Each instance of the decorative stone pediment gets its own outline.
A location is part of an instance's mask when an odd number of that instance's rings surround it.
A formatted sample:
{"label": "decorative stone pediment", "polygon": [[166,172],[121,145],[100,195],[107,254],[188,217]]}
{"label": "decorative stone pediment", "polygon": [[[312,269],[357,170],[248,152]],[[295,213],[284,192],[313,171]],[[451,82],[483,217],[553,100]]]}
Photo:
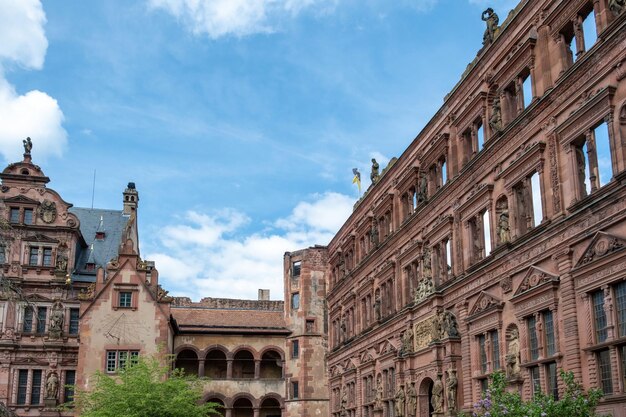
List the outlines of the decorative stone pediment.
{"label": "decorative stone pediment", "polygon": [[343,365],[344,372],[346,372],[357,369],[356,368],[356,366],[354,362],[353,358],[350,358],[346,360]]}
{"label": "decorative stone pediment", "polygon": [[372,355],[369,351],[366,351],[362,353],[360,357],[360,363],[363,364],[368,363],[374,361],[374,359]]}
{"label": "decorative stone pediment", "polygon": [[17,196],[4,199],[5,205],[6,203],[21,204],[27,204],[36,205],[40,203],[36,200],[32,199],[22,195],[17,195]]}
{"label": "decorative stone pediment", "polygon": [[503,303],[501,300],[488,293],[482,290],[481,292],[469,313],[469,317],[480,314],[484,312],[502,307]]}
{"label": "decorative stone pediment", "polygon": [[35,293],[36,294],[31,294],[27,296],[26,295],[26,299],[29,301],[27,302],[50,302],[53,300],[51,299]]}
{"label": "decorative stone pediment", "polygon": [[626,247],[626,240],[607,233],[599,231],[595,235],[583,253],[575,267],[581,267],[613,253],[622,250]]}
{"label": "decorative stone pediment", "polygon": [[52,243],[59,243],[59,241],[43,234],[37,233],[38,234],[30,235],[23,239],[24,241],[31,242]]}
{"label": "decorative stone pediment", "polygon": [[516,290],[514,294],[516,296],[525,293],[530,290],[534,288],[538,287],[548,282],[559,282],[559,277],[547,271],[535,266],[531,266],[528,270],[524,277],[522,281]]}
{"label": "decorative stone pediment", "polygon": [[380,344],[379,349],[380,355],[383,355],[396,352],[396,348],[389,340],[385,340]]}

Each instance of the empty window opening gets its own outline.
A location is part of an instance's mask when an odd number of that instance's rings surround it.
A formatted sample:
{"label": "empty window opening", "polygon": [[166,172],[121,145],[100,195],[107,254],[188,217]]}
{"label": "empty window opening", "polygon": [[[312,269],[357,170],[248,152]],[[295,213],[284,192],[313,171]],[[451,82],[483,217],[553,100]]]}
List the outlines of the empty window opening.
{"label": "empty window opening", "polygon": [[606,185],[611,179],[613,175],[608,126],[605,121],[593,130],[596,144],[597,161],[600,187]]}
{"label": "empty window opening", "polygon": [[187,349],[180,352],[176,357],[175,368],[180,369],[187,375],[198,375],[198,358],[196,353],[191,350]]}
{"label": "empty window opening", "polygon": [[491,228],[490,213],[488,209],[482,214],[483,231],[483,235],[485,252],[485,256],[489,256],[492,250],[491,239]]}
{"label": "empty window opening", "polygon": [[206,376],[212,379],[227,379],[227,361],[225,353],[220,350],[215,349],[208,352],[205,362],[205,376]]}
{"label": "empty window opening", "polygon": [[269,379],[278,379],[282,378],[282,361],[281,357],[279,353],[275,351],[268,351],[263,354],[260,365],[260,378]]}
{"label": "empty window opening", "polygon": [[524,75],[526,76],[522,76],[522,85],[523,103],[525,109],[531,104],[533,97],[532,86],[532,82],[530,72]]}
{"label": "empty window opening", "polygon": [[542,200],[539,175],[536,171],[531,177],[531,193],[532,197],[533,219],[533,227],[537,226],[542,222],[543,216]]}
{"label": "empty window opening", "polygon": [[582,28],[584,43],[585,50],[590,50],[597,41],[597,33],[595,15],[592,7],[591,9],[582,21]]}
{"label": "empty window opening", "polygon": [[480,151],[484,146],[484,130],[482,124],[482,123],[478,126],[477,133],[477,138],[478,150]]}
{"label": "empty window opening", "polygon": [[251,352],[245,350],[241,350],[235,354],[232,367],[233,377],[235,379],[250,379],[254,378],[255,374],[255,365],[254,358]]}

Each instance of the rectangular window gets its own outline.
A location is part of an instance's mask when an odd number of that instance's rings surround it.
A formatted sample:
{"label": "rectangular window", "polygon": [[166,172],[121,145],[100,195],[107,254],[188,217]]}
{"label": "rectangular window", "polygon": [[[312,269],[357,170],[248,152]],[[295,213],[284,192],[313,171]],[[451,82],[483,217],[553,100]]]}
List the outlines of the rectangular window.
{"label": "rectangular window", "polygon": [[600,382],[601,388],[604,394],[610,394],[613,392],[612,383],[611,370],[610,357],[610,353],[608,349],[597,352],[597,356],[599,371]]}
{"label": "rectangular window", "polygon": [[[616,305],[617,317],[617,323],[618,333],[620,337],[626,336],[626,282],[621,282],[615,286]],[[624,371],[626,374],[626,369]]]}
{"label": "rectangular window", "polygon": [[292,343],[292,353],[291,357],[294,359],[298,358],[299,356],[299,341],[297,340],[293,340]]}
{"label": "rectangular window", "polygon": [[495,330],[490,332],[491,339],[492,355],[492,361],[493,365],[492,367],[494,371],[499,370],[501,366],[500,363],[500,350],[499,343],[498,332],[499,331]]}
{"label": "rectangular window", "polygon": [[25,333],[31,333],[33,329],[33,318],[34,314],[33,307],[27,305],[24,309],[23,331]]}
{"label": "rectangular window", "polygon": [[483,374],[487,373],[487,353],[485,347],[485,337],[484,335],[480,335],[479,334],[478,339],[480,362],[481,373]]}
{"label": "rectangular window", "polygon": [[547,394],[552,396],[555,400],[559,399],[558,391],[557,372],[557,365],[554,361],[546,366],[547,386]]}
{"label": "rectangular window", "polygon": [[69,321],[69,334],[72,335],[78,335],[79,331],[79,308],[70,308]]}
{"label": "rectangular window", "polygon": [[38,307],[37,312],[37,324],[36,333],[39,334],[43,334],[45,333],[46,323],[47,311],[47,307]]}
{"label": "rectangular window", "polygon": [[297,381],[293,381],[291,384],[292,390],[292,399],[299,399],[299,385]]}
{"label": "rectangular window", "polygon": [[536,321],[534,316],[530,316],[527,318],[527,322],[529,338],[530,360],[537,360],[539,356],[539,349],[536,328]]}
{"label": "rectangular window", "polygon": [[132,292],[128,292],[122,291],[120,292],[119,293],[119,302],[118,306],[122,308],[130,308],[132,305]]}
{"label": "rectangular window", "polygon": [[531,380],[532,393],[533,397],[542,391],[541,390],[540,374],[538,365],[533,367],[530,367],[529,369]]}
{"label": "rectangular window", "polygon": [[26,404],[26,400],[28,380],[28,370],[19,370],[18,375],[17,404],[22,405]]}
{"label": "rectangular window", "polygon": [[74,386],[76,382],[76,371],[72,370],[66,370],[65,373],[64,402],[72,402],[74,399]]}
{"label": "rectangular window", "polygon": [[592,8],[590,13],[586,16],[582,22],[582,27],[583,35],[585,46],[585,50],[591,49],[597,40],[597,33],[595,21],[595,14]]}
{"label": "rectangular window", "polygon": [[480,151],[484,146],[484,130],[482,124],[483,123],[479,124],[477,131],[477,141],[478,151]]}
{"label": "rectangular window", "polygon": [[535,172],[530,179],[532,200],[533,218],[533,228],[541,224],[543,217],[542,200],[540,182],[539,174]]}
{"label": "rectangular window", "polygon": [[49,267],[52,266],[52,248],[43,248],[43,266]]}
{"label": "rectangular window", "polygon": [[595,142],[595,152],[597,160],[598,174],[598,182],[600,187],[605,185],[613,178],[613,170],[610,147],[609,128],[606,122],[603,122],[593,130],[593,134]]}
{"label": "rectangular window", "polygon": [[19,223],[20,219],[20,212],[19,208],[11,208],[10,211],[10,223],[15,224]]}
{"label": "rectangular window", "polygon": [[523,102],[524,108],[527,108],[532,102],[533,95],[532,92],[532,82],[531,78],[530,73],[529,71],[525,76],[522,77],[522,86]]}
{"label": "rectangular window", "polygon": [[293,293],[291,296],[291,308],[294,310],[298,310],[300,306],[300,300],[299,293]]}
{"label": "rectangular window", "polygon": [[556,352],[555,334],[554,329],[553,315],[551,311],[546,311],[543,313],[545,337],[546,353],[547,357],[553,356]]}
{"label": "rectangular window", "polygon": [[301,269],[301,261],[294,261],[292,265],[292,276],[296,277],[300,275]]}
{"label": "rectangular window", "polygon": [[596,343],[601,343],[607,340],[607,321],[606,314],[604,308],[604,292],[601,290],[593,293],[592,296],[595,329],[596,339]]}
{"label": "rectangular window", "polygon": [[117,351],[106,351],[106,373],[113,373],[125,367],[129,359],[131,364],[137,362],[139,355],[139,351],[130,351],[121,350]]}
{"label": "rectangular window", "polygon": [[33,209],[24,209],[24,224],[30,225],[33,224]]}
{"label": "rectangular window", "polygon": [[31,266],[37,266],[38,264],[38,248],[36,247],[30,247],[29,250],[29,263],[27,263]]}
{"label": "rectangular window", "polygon": [[489,380],[486,378],[480,380],[481,392],[484,393],[488,390],[489,386]]}
{"label": "rectangular window", "polygon": [[485,256],[489,256],[492,250],[491,239],[491,230],[490,213],[488,209],[482,214],[483,232],[483,237],[485,252]]}
{"label": "rectangular window", "polygon": [[31,397],[30,404],[35,405],[40,404],[41,400],[42,373],[42,370],[33,370],[32,378]]}

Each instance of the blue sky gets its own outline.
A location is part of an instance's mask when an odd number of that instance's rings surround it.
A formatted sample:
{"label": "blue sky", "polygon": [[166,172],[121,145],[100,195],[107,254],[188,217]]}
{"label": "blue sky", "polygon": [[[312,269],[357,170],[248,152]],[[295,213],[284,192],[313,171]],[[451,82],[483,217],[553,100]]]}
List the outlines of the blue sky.
{"label": "blue sky", "polygon": [[481,46],[484,25],[479,15],[489,5],[499,12],[501,23],[516,2],[511,0],[360,0],[109,0],[105,2],[17,0],[0,0],[0,152],[5,163],[20,159],[22,138],[33,137],[33,158],[52,180],[50,185],[76,206],[90,206],[93,175],[96,168],[95,207],[119,208],[126,182],[135,181],[140,195],[140,232],[142,256],[156,261],[163,285],[175,295],[255,298],[257,288],[271,288],[273,300],[282,298],[282,253],[329,240],[349,214],[358,192],[351,183],[353,167],[359,167],[367,187],[371,157],[377,157],[383,168],[390,157],[399,156],[437,109]]}

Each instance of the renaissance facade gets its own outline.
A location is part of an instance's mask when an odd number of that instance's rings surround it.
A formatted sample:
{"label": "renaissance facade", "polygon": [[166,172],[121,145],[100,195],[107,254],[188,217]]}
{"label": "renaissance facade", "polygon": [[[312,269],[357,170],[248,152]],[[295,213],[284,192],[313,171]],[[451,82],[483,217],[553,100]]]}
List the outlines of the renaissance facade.
{"label": "renaissance facade", "polygon": [[453,415],[460,410],[470,410],[487,386],[491,373],[505,371],[510,389],[529,399],[539,391],[557,397],[564,392],[558,369],[571,370],[585,388],[598,387],[605,393],[598,411],[626,417],[626,82],[626,20],[623,2],[605,0],[521,1],[503,23],[490,8],[482,15],[487,25],[482,48],[439,110],[400,157],[379,174],[377,162],[373,160],[372,185],[328,246],[329,385],[332,417],[401,417]]}

